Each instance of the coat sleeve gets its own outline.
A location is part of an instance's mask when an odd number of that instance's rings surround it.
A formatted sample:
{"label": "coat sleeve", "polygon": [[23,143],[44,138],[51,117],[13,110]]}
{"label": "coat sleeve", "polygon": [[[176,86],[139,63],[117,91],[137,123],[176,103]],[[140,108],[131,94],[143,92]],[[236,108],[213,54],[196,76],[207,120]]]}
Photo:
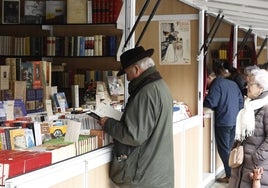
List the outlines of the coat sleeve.
{"label": "coat sleeve", "polygon": [[221,94],[221,90],[219,86],[214,82],[211,87],[208,94],[205,98],[203,105],[205,107],[213,109],[218,106],[218,105],[220,98]]}
{"label": "coat sleeve", "polygon": [[262,163],[268,161],[268,152],[267,154],[268,148],[268,105],[264,106],[266,107],[263,107],[264,109],[262,123],[263,123],[264,135],[264,139],[262,143],[257,149],[254,153],[252,157],[254,165],[258,166],[262,166]]}
{"label": "coat sleeve", "polygon": [[104,130],[115,139],[121,143],[132,146],[137,146],[141,145],[149,138],[153,131],[159,117],[160,113],[161,106],[161,101],[157,94],[157,90],[153,91],[147,92],[142,92],[138,94],[128,107],[124,113],[123,117],[120,121],[110,118],[105,122]]}

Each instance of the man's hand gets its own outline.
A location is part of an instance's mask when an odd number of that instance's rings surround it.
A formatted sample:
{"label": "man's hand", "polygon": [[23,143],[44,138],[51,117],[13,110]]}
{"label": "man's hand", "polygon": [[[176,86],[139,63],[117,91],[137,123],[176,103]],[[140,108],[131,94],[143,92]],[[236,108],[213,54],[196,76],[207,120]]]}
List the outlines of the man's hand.
{"label": "man's hand", "polygon": [[108,118],[109,117],[102,117],[97,121],[100,126],[103,127],[104,127],[105,123]]}

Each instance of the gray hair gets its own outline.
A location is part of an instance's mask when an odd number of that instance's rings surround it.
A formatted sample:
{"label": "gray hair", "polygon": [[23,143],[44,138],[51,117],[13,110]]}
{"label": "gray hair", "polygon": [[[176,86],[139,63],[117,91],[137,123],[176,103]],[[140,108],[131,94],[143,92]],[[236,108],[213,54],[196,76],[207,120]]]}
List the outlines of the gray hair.
{"label": "gray hair", "polygon": [[268,91],[268,72],[266,70],[262,69],[255,69],[251,71],[251,73],[254,77],[255,83],[261,86],[264,90],[264,91]]}
{"label": "gray hair", "polygon": [[261,69],[256,65],[252,65],[254,66],[249,66],[245,67],[244,72],[244,74],[249,75],[253,72],[252,71]]}
{"label": "gray hair", "polygon": [[155,64],[154,60],[150,57],[146,57],[142,59],[135,63],[137,65],[143,70],[146,70],[150,67],[155,66]]}

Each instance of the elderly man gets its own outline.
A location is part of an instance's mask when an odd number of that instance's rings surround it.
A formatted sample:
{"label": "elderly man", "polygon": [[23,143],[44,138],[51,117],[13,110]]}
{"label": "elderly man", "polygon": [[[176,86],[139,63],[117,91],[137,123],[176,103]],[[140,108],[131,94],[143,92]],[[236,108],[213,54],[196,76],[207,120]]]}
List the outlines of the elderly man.
{"label": "elderly man", "polygon": [[120,121],[107,117],[103,117],[98,121],[105,131],[114,138],[114,144],[113,159],[111,163],[110,174],[111,179],[120,187],[139,188],[174,188],[174,173],[172,121],[173,111],[172,97],[166,84],[155,67],[155,63],[151,57],[154,51],[153,49],[144,50],[141,46],[129,50],[123,53],[120,58],[122,66],[122,69],[118,72],[118,76],[126,74],[129,85],[128,87],[130,96],[127,102],[124,112]]}

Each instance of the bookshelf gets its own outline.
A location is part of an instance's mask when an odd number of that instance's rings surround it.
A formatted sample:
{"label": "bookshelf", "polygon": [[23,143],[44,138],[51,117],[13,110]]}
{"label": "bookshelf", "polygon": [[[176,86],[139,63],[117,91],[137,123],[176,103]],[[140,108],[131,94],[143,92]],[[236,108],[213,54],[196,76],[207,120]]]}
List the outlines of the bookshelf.
{"label": "bookshelf", "polygon": [[[121,39],[123,31],[117,28],[116,21],[122,4],[121,0],[104,1],[94,0],[75,1],[71,0],[66,1],[60,0],[53,1],[55,4],[47,0],[37,1],[23,0],[19,1],[19,23],[7,23],[3,22],[4,16],[2,16],[4,9],[4,3],[8,0],[0,0],[1,19],[0,24],[0,65],[4,65],[7,57],[21,58],[21,62],[28,61],[33,61],[44,60],[52,62],[52,72],[54,65],[60,65],[65,64],[63,72],[73,71],[74,73],[81,72],[81,70],[113,71],[119,70],[121,66],[117,60],[116,56]],[[72,9],[71,3],[78,3],[74,8],[81,5],[81,1],[86,7],[86,19],[80,22],[78,18],[72,19],[70,11],[80,11]],[[52,13],[47,8],[49,2],[63,13],[56,15],[55,19],[51,19]],[[94,52],[90,54],[84,54],[89,46],[87,42],[90,38],[93,43],[93,47]],[[71,101],[70,94],[70,87],[61,88],[59,84],[57,90],[67,92],[68,101]],[[101,42],[96,43],[96,37],[101,38]],[[38,16],[31,14],[40,11]],[[110,19],[106,18],[101,18],[109,16],[114,16]],[[56,79],[52,73],[52,79]],[[84,87],[80,87],[84,93]],[[106,15],[102,9],[106,11]],[[97,53],[101,48],[101,52]]]}
{"label": "bookshelf", "polygon": [[[241,72],[244,68],[244,67],[253,65],[252,58],[252,49],[247,45],[245,45],[243,49],[237,54],[237,66]],[[212,49],[210,52],[212,61],[214,60],[218,60],[228,62],[228,55],[229,55],[227,43],[221,43],[219,47],[216,49]]]}

